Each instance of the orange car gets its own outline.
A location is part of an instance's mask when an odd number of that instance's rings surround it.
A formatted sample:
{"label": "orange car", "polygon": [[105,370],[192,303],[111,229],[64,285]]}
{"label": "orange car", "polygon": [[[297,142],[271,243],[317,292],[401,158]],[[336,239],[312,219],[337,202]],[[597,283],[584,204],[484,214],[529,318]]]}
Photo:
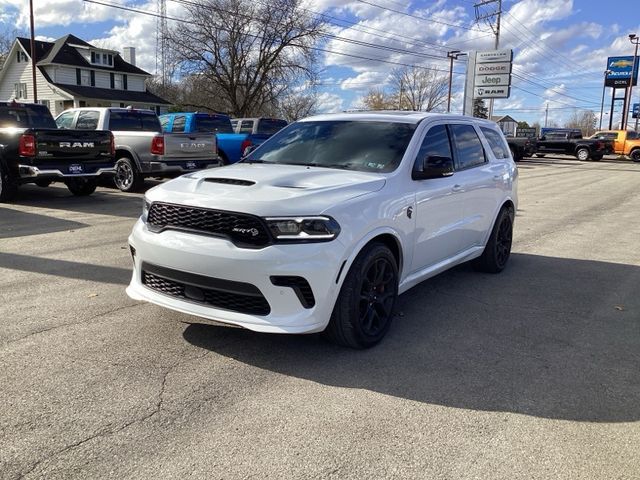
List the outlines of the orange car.
{"label": "orange car", "polygon": [[614,130],[596,132],[591,138],[594,139],[608,140],[612,142],[614,151],[616,154],[629,156],[634,162],[640,162],[640,134],[634,131]]}

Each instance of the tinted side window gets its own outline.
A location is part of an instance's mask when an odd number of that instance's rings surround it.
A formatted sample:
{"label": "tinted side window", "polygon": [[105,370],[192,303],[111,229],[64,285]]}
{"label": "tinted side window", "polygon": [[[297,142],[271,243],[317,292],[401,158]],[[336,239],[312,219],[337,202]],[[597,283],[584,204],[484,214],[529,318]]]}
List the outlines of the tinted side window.
{"label": "tinted side window", "polygon": [[422,170],[423,161],[428,156],[436,156],[452,158],[451,148],[448,133],[445,125],[437,125],[429,129],[423,141],[417,156],[414,166],[414,170],[418,171]]}
{"label": "tinted side window", "polygon": [[185,128],[186,121],[186,117],[184,116],[175,116],[174,119],[172,128],[172,132],[175,133],[179,133],[184,132]]}
{"label": "tinted side window", "polygon": [[253,121],[251,120],[244,120],[240,122],[240,128],[238,133],[252,133],[253,131]]}
{"label": "tinted side window", "polygon": [[160,123],[157,116],[154,114],[137,112],[135,111],[110,111],[109,130],[118,131],[161,131]]}
{"label": "tinted side window", "polygon": [[496,131],[492,129],[484,127],[480,127],[481,130],[487,140],[495,158],[500,159],[509,158],[509,148],[502,135]]}
{"label": "tinted side window", "polygon": [[469,125],[454,124],[449,126],[452,135],[452,139],[456,152],[456,169],[460,170],[476,166],[486,162],[483,146],[473,126]]}
{"label": "tinted side window", "polygon": [[271,119],[260,119],[258,122],[257,132],[255,133],[272,135],[276,133],[283,128],[287,126],[287,122],[283,120]]}
{"label": "tinted side window", "polygon": [[56,119],[56,123],[58,127],[59,128],[64,129],[68,129],[72,128],[73,121],[75,116],[75,112],[66,112],[62,114]]}
{"label": "tinted side window", "polygon": [[97,129],[99,118],[100,115],[98,111],[80,111],[78,117],[76,124],[76,129],[89,130],[93,130]]}

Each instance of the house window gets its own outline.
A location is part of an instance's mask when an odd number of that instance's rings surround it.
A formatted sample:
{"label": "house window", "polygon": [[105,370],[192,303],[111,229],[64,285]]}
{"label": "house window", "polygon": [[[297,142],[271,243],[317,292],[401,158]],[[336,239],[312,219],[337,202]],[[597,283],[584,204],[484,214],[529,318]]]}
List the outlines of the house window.
{"label": "house window", "polygon": [[14,86],[14,90],[15,98],[18,99],[26,99],[27,97],[27,84],[25,83],[15,83]]}
{"label": "house window", "polygon": [[91,72],[88,70],[81,70],[81,85],[88,86],[92,85],[91,84]]}
{"label": "house window", "polygon": [[121,74],[114,74],[114,84],[113,88],[115,89],[119,89],[119,90],[123,89],[123,75]]}
{"label": "house window", "polygon": [[109,64],[108,59],[108,55],[105,53],[103,53],[102,56],[102,64],[107,65]]}
{"label": "house window", "polygon": [[110,54],[108,54],[108,63],[109,65],[113,65],[113,56]]}
{"label": "house window", "polygon": [[25,52],[19,50],[17,53],[17,61],[18,63],[23,62],[28,62],[28,58]]}

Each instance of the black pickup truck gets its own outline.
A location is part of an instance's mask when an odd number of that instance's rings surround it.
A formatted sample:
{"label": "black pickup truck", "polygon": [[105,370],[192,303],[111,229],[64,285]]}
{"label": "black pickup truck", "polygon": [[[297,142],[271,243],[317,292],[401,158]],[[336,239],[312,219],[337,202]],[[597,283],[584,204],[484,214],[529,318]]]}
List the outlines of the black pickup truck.
{"label": "black pickup truck", "polygon": [[10,102],[0,102],[0,201],[10,201],[20,184],[33,183],[45,187],[55,181],[64,182],[74,195],[83,196],[89,195],[95,191],[99,176],[114,176],[115,170],[113,135],[109,131],[59,130],[48,108],[44,105]]}
{"label": "black pickup truck", "polygon": [[521,137],[505,136],[514,161],[519,161],[526,157],[532,156],[535,150],[535,140],[529,138]]}
{"label": "black pickup truck", "polygon": [[541,157],[547,154],[560,154],[571,155],[582,161],[590,160],[597,161],[601,160],[605,154],[612,154],[612,147],[611,142],[607,142],[599,139],[584,139],[580,133],[557,131],[547,133],[536,142],[535,149],[536,156]]}

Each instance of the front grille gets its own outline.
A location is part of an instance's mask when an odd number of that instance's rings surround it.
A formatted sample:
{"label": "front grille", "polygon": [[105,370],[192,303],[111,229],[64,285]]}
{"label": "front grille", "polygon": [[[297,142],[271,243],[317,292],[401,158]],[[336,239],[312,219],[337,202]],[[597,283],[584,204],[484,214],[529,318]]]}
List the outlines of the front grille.
{"label": "front grille", "polygon": [[175,297],[192,302],[213,307],[240,313],[262,316],[268,315],[270,311],[270,305],[257,287],[251,284],[238,282],[232,282],[220,279],[181,272],[148,264],[143,264],[141,282],[150,289],[168,296]]}
{"label": "front grille", "polygon": [[305,278],[297,276],[272,276],[271,281],[275,286],[279,286],[292,288],[304,308],[312,308],[315,304],[315,300],[313,292],[308,282]]}
{"label": "front grille", "polygon": [[241,186],[251,186],[255,184],[255,182],[246,180],[229,178],[205,178],[204,181],[207,182],[214,183],[227,184]]}
{"label": "front grille", "polygon": [[148,217],[148,224],[150,229],[157,232],[169,229],[183,230],[227,238],[238,246],[257,248],[267,246],[271,241],[271,237],[263,220],[258,217],[246,214],[164,203],[155,201],[151,206]]}

